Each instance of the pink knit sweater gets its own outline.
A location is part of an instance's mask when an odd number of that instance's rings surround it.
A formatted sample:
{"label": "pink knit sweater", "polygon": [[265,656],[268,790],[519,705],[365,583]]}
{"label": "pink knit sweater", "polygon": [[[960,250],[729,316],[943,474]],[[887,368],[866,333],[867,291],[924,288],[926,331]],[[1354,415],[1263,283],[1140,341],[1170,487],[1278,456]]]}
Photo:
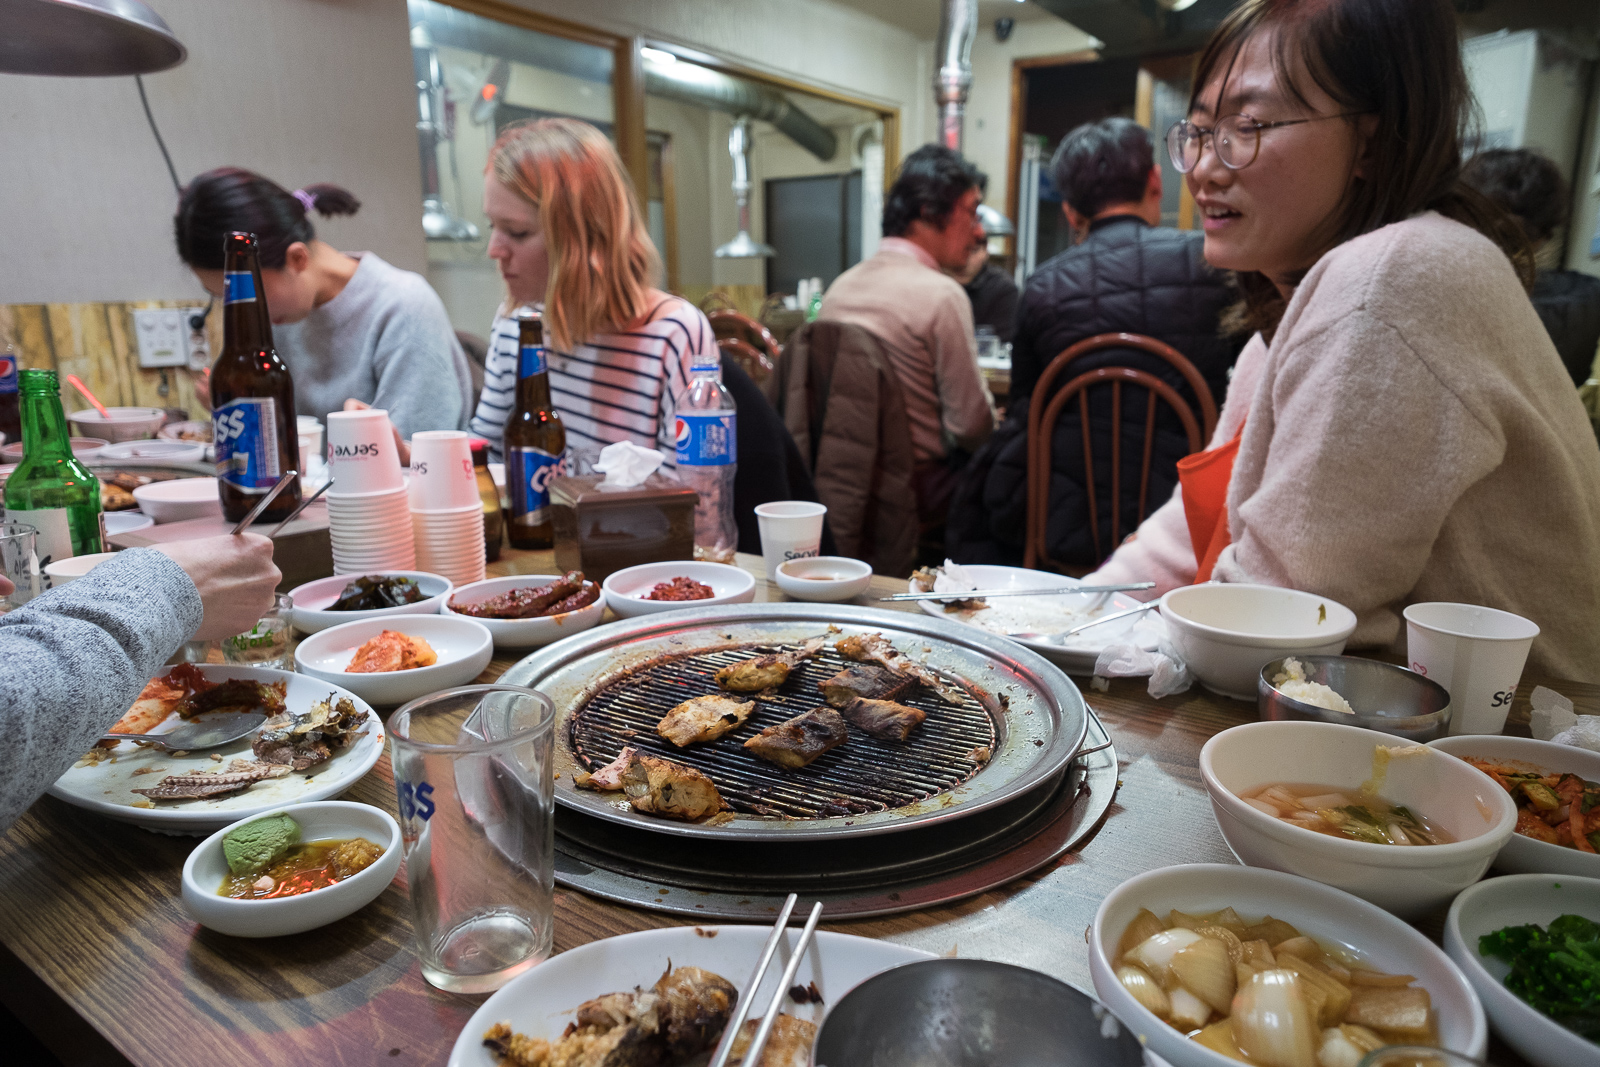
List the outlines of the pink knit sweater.
{"label": "pink knit sweater", "polygon": [[[1404,606],[1439,599],[1493,606],[1528,617],[1541,627],[1528,668],[1575,680],[1600,682],[1600,449],[1555,350],[1503,252],[1476,231],[1431,212],[1354,239],[1325,254],[1297,288],[1270,347],[1257,335],[1240,356],[1210,448],[1229,441],[1246,424],[1227,499],[1232,543],[1215,567],[1217,580],[1282,585],[1330,596],[1358,613],[1351,648],[1405,649]],[[1196,565],[1178,491],[1092,577],[1097,580],[1156,580],[1158,593],[1193,581]]]}

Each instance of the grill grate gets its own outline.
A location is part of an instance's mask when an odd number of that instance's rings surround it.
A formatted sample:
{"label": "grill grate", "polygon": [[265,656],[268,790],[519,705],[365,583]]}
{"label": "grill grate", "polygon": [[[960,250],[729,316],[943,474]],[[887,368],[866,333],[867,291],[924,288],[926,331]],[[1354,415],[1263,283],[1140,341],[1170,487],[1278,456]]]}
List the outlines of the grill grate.
{"label": "grill grate", "polygon": [[897,701],[926,711],[927,717],[905,742],[881,740],[851,726],[849,740],[800,770],[783,770],[761,760],[742,747],[749,736],[824,703],[816,683],[851,665],[830,647],[795,668],[781,688],[770,697],[756,696],[757,706],[747,723],[715,742],[679,749],[656,733],[656,725],[669,709],[695,696],[721,692],[712,677],[721,667],[793,646],[758,643],[659,659],[608,681],[581,704],[570,720],[570,741],[575,756],[590,771],[613,761],[627,745],[695,767],[712,778],[724,799],[739,813],[794,819],[823,818],[871,813],[905,806],[954,789],[981,769],[971,756],[976,747],[996,748],[996,722],[966,684],[955,678],[965,698],[960,706],[950,705],[920,686],[901,694]]}

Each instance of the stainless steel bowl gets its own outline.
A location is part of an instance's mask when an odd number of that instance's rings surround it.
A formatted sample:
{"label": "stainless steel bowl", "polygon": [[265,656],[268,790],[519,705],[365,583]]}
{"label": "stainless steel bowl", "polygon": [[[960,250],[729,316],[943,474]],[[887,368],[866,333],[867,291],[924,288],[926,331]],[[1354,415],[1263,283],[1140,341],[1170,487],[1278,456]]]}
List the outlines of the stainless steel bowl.
{"label": "stainless steel bowl", "polygon": [[812,1067],[989,1067],[998,1063],[1014,1067],[1140,1067],[1144,1063],[1140,1041],[1092,996],[1040,972],[1003,963],[970,959],[934,959],[902,965],[872,977],[846,994],[825,1017],[812,1051]]}
{"label": "stainless steel bowl", "polygon": [[1402,667],[1362,657],[1318,655],[1295,656],[1303,666],[1307,680],[1324,683],[1345,699],[1355,711],[1354,715],[1323,709],[1286,696],[1273,685],[1272,678],[1283,671],[1283,658],[1263,666],[1258,683],[1258,707],[1263,720],[1314,721],[1348,725],[1389,733],[1418,744],[1447,735],[1451,713],[1449,694],[1439,683]]}

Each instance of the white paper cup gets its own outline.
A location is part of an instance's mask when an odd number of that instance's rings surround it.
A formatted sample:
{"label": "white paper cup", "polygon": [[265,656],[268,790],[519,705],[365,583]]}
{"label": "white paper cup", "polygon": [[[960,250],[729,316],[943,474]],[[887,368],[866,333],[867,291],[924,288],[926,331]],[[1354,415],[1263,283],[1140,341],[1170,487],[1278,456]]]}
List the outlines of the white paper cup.
{"label": "white paper cup", "polygon": [[1450,734],[1498,734],[1502,731],[1534,638],[1539,635],[1539,626],[1521,616],[1489,607],[1445,602],[1410,604],[1403,613],[1407,623],[1408,659],[1411,669],[1442,684],[1451,696]]}
{"label": "white paper cup", "polygon": [[410,501],[413,510],[446,510],[481,505],[468,435],[460,431],[422,431],[413,435],[411,440]]}
{"label": "white paper cup", "polygon": [[803,501],[784,501],[757,505],[754,510],[757,517],[768,578],[775,578],[778,566],[788,560],[819,555],[823,520],[827,510],[823,504]]}
{"label": "white paper cup", "polygon": [[361,411],[329,412],[327,434],[329,449],[329,464],[334,482],[334,490],[343,495],[371,493],[400,489],[405,485],[392,428],[384,409],[369,409]]}
{"label": "white paper cup", "polygon": [[323,459],[324,426],[316,417],[308,416],[297,416],[297,423],[298,434],[311,438],[309,452],[309,457],[316,459]]}

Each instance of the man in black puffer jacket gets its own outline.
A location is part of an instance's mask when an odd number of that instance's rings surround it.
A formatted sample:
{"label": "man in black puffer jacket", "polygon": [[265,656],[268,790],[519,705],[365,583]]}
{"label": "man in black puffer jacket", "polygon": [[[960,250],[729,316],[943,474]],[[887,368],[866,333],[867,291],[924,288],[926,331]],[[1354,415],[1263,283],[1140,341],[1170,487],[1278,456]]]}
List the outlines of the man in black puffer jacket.
{"label": "man in black puffer jacket", "polygon": [[[1230,370],[1245,340],[1220,336],[1219,315],[1236,297],[1228,276],[1204,263],[1201,232],[1159,228],[1162,184],[1147,130],[1128,119],[1114,118],[1077,127],[1064,138],[1051,163],[1052,175],[1065,200],[1063,209],[1079,243],[1045,263],[1029,278],[1018,313],[1007,420],[968,465],[952,505],[947,540],[950,557],[962,563],[1022,563],[1026,506],[1026,426],[1030,404],[1046,404],[1050,397],[1031,395],[1042,372],[1066,347],[1097,334],[1120,331],[1147,335],[1169,344],[1196,366],[1220,407]],[[1097,553],[1090,527],[1077,402],[1071,402],[1055,428],[1046,544],[1051,558],[1090,569],[1112,550],[1110,505],[1111,414],[1107,398],[1091,395],[1091,423],[1100,541]],[[1147,507],[1151,512],[1169,498],[1176,483],[1175,463],[1190,450],[1181,422],[1170,408],[1159,402]],[[1171,364],[1139,350],[1109,349],[1076,359],[1055,387],[1096,366],[1124,365],[1146,370],[1175,388],[1201,417],[1193,391]],[[1122,481],[1133,488],[1123,499],[1137,501],[1148,393],[1138,388],[1123,389]],[[1123,509],[1119,537],[1136,528],[1140,519],[1131,506]]]}

